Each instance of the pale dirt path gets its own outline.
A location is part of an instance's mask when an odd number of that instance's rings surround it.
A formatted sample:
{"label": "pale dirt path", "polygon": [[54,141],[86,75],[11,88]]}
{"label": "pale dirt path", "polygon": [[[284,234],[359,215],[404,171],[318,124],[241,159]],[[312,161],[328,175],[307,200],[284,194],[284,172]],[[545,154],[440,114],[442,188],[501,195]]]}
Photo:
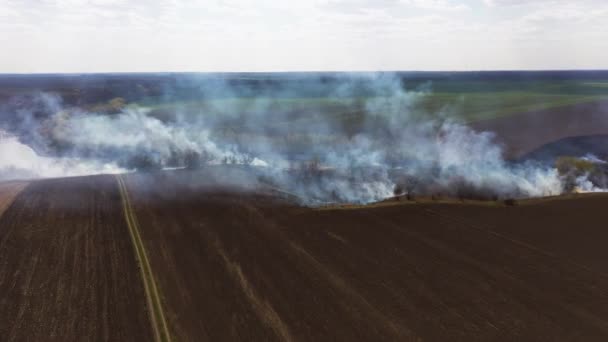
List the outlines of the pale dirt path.
{"label": "pale dirt path", "polygon": [[162,306],[160,297],[148,258],[147,254],[140,236],[138,223],[132,209],[127,188],[121,176],[116,176],[123,202],[123,206],[125,217],[129,230],[139,265],[147,299],[149,314],[156,342],[171,342],[171,337]]}
{"label": "pale dirt path", "polygon": [[0,217],[7,208],[11,205],[16,196],[30,183],[25,181],[10,181],[6,182],[0,182]]}

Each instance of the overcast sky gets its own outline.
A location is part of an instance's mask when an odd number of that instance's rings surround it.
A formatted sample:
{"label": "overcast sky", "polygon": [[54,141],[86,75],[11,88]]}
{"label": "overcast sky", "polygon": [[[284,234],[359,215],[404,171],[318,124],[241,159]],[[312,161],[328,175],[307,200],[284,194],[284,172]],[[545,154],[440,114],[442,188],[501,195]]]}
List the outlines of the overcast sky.
{"label": "overcast sky", "polygon": [[608,69],[608,0],[254,0],[0,0],[0,72],[136,72],[143,71],[289,71],[312,70],[453,70],[542,69]]}

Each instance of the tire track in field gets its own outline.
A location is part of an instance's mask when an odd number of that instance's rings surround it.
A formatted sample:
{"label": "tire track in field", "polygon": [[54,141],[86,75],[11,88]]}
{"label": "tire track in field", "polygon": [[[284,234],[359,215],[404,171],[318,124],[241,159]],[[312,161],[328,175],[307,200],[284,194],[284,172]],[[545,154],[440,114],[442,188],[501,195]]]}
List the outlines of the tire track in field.
{"label": "tire track in field", "polygon": [[[210,237],[214,247],[224,263],[227,270],[232,276],[246,297],[259,318],[269,326],[281,340],[289,342],[294,340],[287,326],[269,302],[259,296],[250,282],[242,270],[238,262],[229,257],[217,236]],[[212,234],[210,231],[208,234]]]}
{"label": "tire track in field", "polygon": [[139,265],[146,296],[149,312],[150,319],[156,342],[171,342],[171,337],[165,317],[156,283],[144,245],[139,232],[139,227],[135,216],[132,209],[127,188],[122,177],[118,174],[116,177],[121,195],[125,218],[130,234],[136,254],[137,261]]}

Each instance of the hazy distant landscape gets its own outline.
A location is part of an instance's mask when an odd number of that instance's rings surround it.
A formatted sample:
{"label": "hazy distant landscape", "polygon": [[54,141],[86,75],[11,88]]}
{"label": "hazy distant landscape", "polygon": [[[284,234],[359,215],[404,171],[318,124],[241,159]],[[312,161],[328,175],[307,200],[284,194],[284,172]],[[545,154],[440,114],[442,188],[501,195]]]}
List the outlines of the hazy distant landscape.
{"label": "hazy distant landscape", "polygon": [[[279,187],[298,194],[307,201],[371,202],[408,192],[424,195],[466,196],[477,198],[531,197],[566,193],[574,186],[588,190],[605,188],[605,176],[601,170],[588,181],[580,170],[575,170],[574,185],[563,185],[563,175],[552,174],[559,156],[604,160],[606,152],[600,143],[588,151],[559,144],[560,139],[589,136],[599,139],[607,132],[604,117],[608,92],[608,73],[599,71],[569,72],[365,73],[191,74],[20,75],[5,75],[0,82],[1,112],[0,127],[26,149],[31,149],[31,162],[24,161],[23,171],[15,175],[55,176],[225,164],[253,166]],[[7,164],[1,169],[5,179],[11,178],[9,171],[20,166]],[[551,156],[541,154],[544,144],[557,143],[551,150]],[[53,165],[42,170],[38,166],[41,162]],[[325,179],[340,180],[329,187]],[[521,135],[526,129],[535,133]],[[562,156],[563,147],[570,153]]]}

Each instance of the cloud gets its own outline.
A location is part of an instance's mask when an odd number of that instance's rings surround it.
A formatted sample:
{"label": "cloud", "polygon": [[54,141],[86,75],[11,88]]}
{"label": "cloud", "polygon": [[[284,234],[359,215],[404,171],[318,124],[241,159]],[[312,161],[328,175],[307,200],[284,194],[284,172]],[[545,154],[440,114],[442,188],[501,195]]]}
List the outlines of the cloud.
{"label": "cloud", "polygon": [[520,42],[525,41],[547,65],[542,68],[557,68],[552,57],[543,55],[547,41],[557,42],[553,54],[581,56],[571,48],[573,37],[579,37],[576,46],[585,51],[585,63],[591,68],[608,67],[598,48],[602,33],[608,31],[607,3],[602,0],[565,1],[561,0],[321,0],[287,2],[274,0],[29,0],[0,0],[0,41],[8,53],[0,54],[0,71],[52,72],[111,71],[224,71],[309,70],[480,69],[528,68],[539,67],[520,55]]}
{"label": "cloud", "polygon": [[527,9],[518,16],[511,17],[503,21],[501,25],[510,26],[517,38],[536,41],[541,43],[547,40],[562,41],[569,39],[577,40],[577,42],[591,42],[585,37],[602,32],[606,32],[608,16],[608,4],[589,1],[574,2],[555,0],[537,1],[537,3],[525,5]]}
{"label": "cloud", "polygon": [[330,0],[321,3],[319,8],[350,13],[356,12],[377,11],[384,11],[398,14],[408,10],[451,11],[460,11],[470,9],[469,6],[461,1],[455,0],[370,0]]}
{"label": "cloud", "polygon": [[573,4],[583,4],[587,6],[596,5],[601,5],[606,3],[602,0],[580,0],[576,1],[566,0],[483,0],[486,5],[493,7],[521,6],[547,6],[545,7]]}
{"label": "cloud", "polygon": [[405,4],[420,8],[431,10],[444,11],[456,11],[469,10],[470,8],[468,5],[461,1],[445,0],[402,0],[401,2]]}
{"label": "cloud", "polygon": [[[489,6],[509,6],[526,4],[530,4],[530,0],[484,0],[484,3]],[[550,1],[552,0],[538,0],[538,2],[545,2]]]}

